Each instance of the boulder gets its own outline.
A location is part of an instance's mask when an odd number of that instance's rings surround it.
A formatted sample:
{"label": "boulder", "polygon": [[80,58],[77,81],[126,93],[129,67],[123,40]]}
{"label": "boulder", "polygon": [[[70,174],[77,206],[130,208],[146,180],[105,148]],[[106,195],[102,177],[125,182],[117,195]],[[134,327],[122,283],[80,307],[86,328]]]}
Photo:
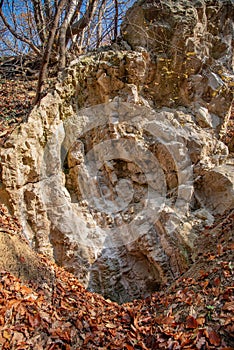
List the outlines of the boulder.
{"label": "boulder", "polygon": [[159,0],[139,0],[128,10],[121,29],[123,39],[130,45],[133,50],[139,51],[146,50],[150,55],[152,64],[148,69],[148,74],[145,83],[147,87],[147,96],[155,102],[156,106],[174,105],[185,105],[192,109],[197,118],[201,120],[204,127],[211,125],[221,128],[229,111],[232,99],[233,79],[233,29],[234,5],[232,0],[223,1],[219,0],[177,0],[173,1]]}

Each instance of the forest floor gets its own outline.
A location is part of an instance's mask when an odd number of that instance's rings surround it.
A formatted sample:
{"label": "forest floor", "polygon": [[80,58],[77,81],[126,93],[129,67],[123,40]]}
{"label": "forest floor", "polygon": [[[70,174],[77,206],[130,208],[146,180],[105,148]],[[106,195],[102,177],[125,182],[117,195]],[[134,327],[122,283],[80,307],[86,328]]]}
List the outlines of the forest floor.
{"label": "forest floor", "polygon": [[[66,350],[85,349],[124,349],[128,350],[141,349],[211,349],[234,350],[234,209],[221,217],[216,217],[215,223],[203,231],[196,243],[197,254],[191,267],[185,274],[176,280],[172,286],[159,292],[155,292],[148,298],[119,305],[85,289],[74,276],[52,262],[45,257],[34,252],[24,238],[18,220],[10,215],[5,207],[1,204],[0,209],[0,349]],[[19,124],[26,121],[27,115],[31,108],[36,86],[36,80],[0,79],[0,98],[1,102],[0,121],[0,146],[2,146],[8,137]],[[225,141],[230,142],[234,134],[234,112],[229,124]]]}
{"label": "forest floor", "polygon": [[203,232],[197,242],[195,262],[185,274],[176,280],[172,286],[159,292],[155,292],[148,298],[120,305],[105,299],[101,296],[87,291],[72,274],[57,266],[47,258],[32,251],[22,235],[20,226],[16,218],[11,217],[6,208],[1,204],[0,212],[0,349],[23,349],[46,350],[63,349],[67,350],[76,349],[124,349],[128,350],[139,349],[215,349],[230,350],[234,349],[234,242],[233,238],[234,226],[234,210],[217,219],[214,225]]}

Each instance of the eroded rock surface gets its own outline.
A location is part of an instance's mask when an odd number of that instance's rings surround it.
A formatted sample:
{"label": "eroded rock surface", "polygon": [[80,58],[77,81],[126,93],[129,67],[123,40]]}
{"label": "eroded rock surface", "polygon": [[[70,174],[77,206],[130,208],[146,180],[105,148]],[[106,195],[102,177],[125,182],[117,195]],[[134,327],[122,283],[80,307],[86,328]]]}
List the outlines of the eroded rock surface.
{"label": "eroded rock surface", "polygon": [[216,214],[221,214],[234,206],[233,173],[233,163],[227,148],[220,140],[229,117],[232,100],[233,74],[233,17],[234,6],[232,1],[188,1],[180,0],[171,2],[161,1],[138,1],[128,13],[121,30],[125,41],[95,53],[83,56],[74,61],[64,74],[62,83],[57,84],[54,91],[49,93],[32,112],[27,123],[23,124],[14,132],[1,151],[1,202],[6,204],[21,220],[26,238],[36,250],[45,253],[58,263],[76,274],[87,287],[119,302],[124,302],[159,289],[162,284],[168,284],[176,277],[187,270],[192,260],[194,242],[204,225],[211,225]]}
{"label": "eroded rock surface", "polygon": [[173,2],[164,0],[147,0],[138,2],[127,12],[126,19],[122,26],[122,36],[134,50],[141,51],[147,50],[151,55],[152,63],[146,79],[147,93],[148,98],[152,98],[157,105],[172,105],[176,103],[188,106],[195,112],[198,123],[202,126],[216,126],[221,123],[229,111],[232,93],[227,87],[229,82],[233,86],[233,43],[233,20],[234,12],[233,1],[212,0],[208,1],[203,0],[195,1],[178,0]]}

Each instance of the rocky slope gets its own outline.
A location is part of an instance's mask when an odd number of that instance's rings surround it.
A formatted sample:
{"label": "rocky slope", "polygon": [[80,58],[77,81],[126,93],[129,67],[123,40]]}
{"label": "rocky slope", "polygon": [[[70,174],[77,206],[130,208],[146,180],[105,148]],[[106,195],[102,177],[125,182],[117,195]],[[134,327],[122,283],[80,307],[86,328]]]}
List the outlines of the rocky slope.
{"label": "rocky slope", "polygon": [[80,57],[71,63],[61,80],[31,113],[27,123],[21,125],[5,143],[1,151],[1,200],[21,221],[25,238],[36,251],[42,252],[77,276],[90,289],[121,303],[141,297],[172,283],[176,277],[188,270],[193,261],[196,249],[194,242],[200,238],[203,226],[212,226],[216,215],[220,215],[234,207],[233,172],[233,160],[226,145],[222,141],[230,115],[233,93],[233,17],[234,7],[232,1],[190,1],[180,0],[172,2],[162,1],[139,1],[128,12],[122,27],[123,40],[111,47]]}
{"label": "rocky slope", "polygon": [[[234,220],[234,215],[233,211],[219,218],[212,227],[202,232],[202,238],[195,243],[198,254],[194,255],[194,263],[187,273],[166,290],[151,295],[143,300],[136,300],[121,306],[108,300],[97,294],[88,292],[84,288],[74,276],[54,264],[48,259],[33,252],[25,241],[20,235],[21,230],[17,220],[9,215],[5,207],[1,205],[0,226],[1,230],[0,235],[0,270],[0,346],[2,350],[13,349],[34,349],[41,350],[64,349],[68,350],[83,349],[121,349],[125,350],[170,349],[207,349],[232,350],[234,345],[233,312],[233,286],[234,270],[232,262],[234,258],[234,244],[233,240]],[[9,246],[14,246],[18,254],[13,254]]]}

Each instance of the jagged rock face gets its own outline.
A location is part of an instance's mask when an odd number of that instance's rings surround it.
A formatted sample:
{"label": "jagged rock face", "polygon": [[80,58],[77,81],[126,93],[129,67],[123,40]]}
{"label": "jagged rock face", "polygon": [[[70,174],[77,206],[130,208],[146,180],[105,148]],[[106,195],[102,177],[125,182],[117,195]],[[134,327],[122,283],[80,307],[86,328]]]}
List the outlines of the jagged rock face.
{"label": "jagged rock face", "polygon": [[136,51],[120,50],[121,46],[80,57],[67,69],[62,83],[57,84],[54,91],[48,94],[32,112],[27,123],[14,132],[1,151],[1,200],[21,219],[25,235],[35,249],[48,255],[58,263],[76,274],[87,287],[119,302],[123,302],[146,295],[186,271],[192,259],[194,239],[198,237],[203,225],[211,225],[215,214],[220,214],[234,206],[233,165],[226,146],[220,141],[219,136],[225,129],[231,105],[233,47],[233,4],[229,2],[196,1],[188,2],[182,1],[139,2],[129,11],[122,29],[125,39]]}
{"label": "jagged rock face", "polygon": [[230,86],[233,85],[233,31],[234,5],[232,0],[223,1],[219,0],[194,0],[190,1],[184,0],[169,1],[163,0],[139,0],[127,13],[126,18],[122,26],[122,36],[135,51],[145,49],[151,54],[152,62],[149,73],[145,82],[147,86],[147,96],[155,101],[157,105],[187,105],[196,112],[199,123],[203,126],[207,126],[221,123],[228,112],[232,98],[231,90],[227,91],[226,82],[230,81]]}

